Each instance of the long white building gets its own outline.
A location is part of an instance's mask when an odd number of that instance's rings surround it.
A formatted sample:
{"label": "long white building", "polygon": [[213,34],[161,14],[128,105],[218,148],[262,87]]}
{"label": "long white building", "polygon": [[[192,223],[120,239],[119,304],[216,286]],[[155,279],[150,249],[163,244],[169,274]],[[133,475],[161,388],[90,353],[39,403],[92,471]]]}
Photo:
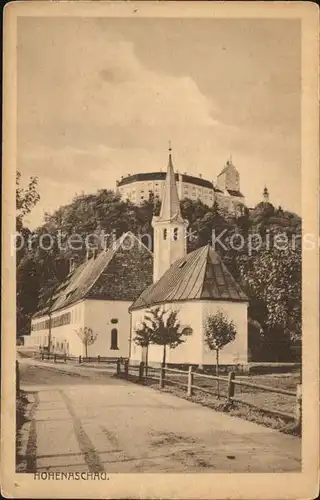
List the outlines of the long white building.
{"label": "long white building", "polygon": [[129,357],[130,316],[128,309],[144,288],[152,282],[152,273],[153,259],[151,251],[132,233],[128,232],[121,237],[109,248],[97,255],[93,256],[75,269],[71,269],[69,274],[56,290],[51,305],[47,304],[32,317],[31,324],[31,334],[25,337],[25,345],[45,349],[57,354],[66,354],[76,356],[84,356],[86,351],[83,339],[84,328],[90,328],[96,338],[93,344],[88,346],[88,356],[119,357]]}
{"label": "long white building", "polygon": [[[189,198],[194,201],[199,200],[211,208],[216,200],[218,205],[226,209],[231,213],[236,212],[237,208],[245,204],[245,199],[240,190],[240,174],[230,160],[226,164],[218,176],[216,186],[213,182],[198,176],[192,176],[185,173],[176,173],[175,178],[179,199]],[[124,177],[117,183],[117,190],[123,199],[126,199],[137,205],[141,204],[149,199],[150,193],[160,200],[163,200],[163,191],[165,183],[166,173],[159,171],[154,172],[138,173]]]}

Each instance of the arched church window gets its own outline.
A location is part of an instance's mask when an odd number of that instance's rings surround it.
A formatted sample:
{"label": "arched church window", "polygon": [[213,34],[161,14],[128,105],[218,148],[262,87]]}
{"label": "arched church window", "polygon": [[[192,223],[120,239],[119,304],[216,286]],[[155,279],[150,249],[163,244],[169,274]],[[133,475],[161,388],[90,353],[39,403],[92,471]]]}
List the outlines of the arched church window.
{"label": "arched church window", "polygon": [[111,345],[110,349],[113,350],[117,350],[118,348],[118,330],[114,328],[114,329],[111,330]]}
{"label": "arched church window", "polygon": [[174,228],[173,233],[173,237],[174,241],[177,241],[178,237],[178,228]]}
{"label": "arched church window", "polygon": [[166,227],[163,231],[163,239],[166,240],[167,238],[167,231]]}

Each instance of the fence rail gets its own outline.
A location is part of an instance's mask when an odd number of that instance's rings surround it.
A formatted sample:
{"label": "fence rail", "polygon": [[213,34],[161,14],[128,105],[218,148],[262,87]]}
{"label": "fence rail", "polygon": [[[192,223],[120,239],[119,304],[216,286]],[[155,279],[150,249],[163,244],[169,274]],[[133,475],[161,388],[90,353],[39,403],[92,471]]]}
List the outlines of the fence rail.
{"label": "fence rail", "polygon": [[234,380],[233,382],[235,385],[259,389],[263,391],[276,393],[279,394],[291,396],[295,396],[296,394],[295,392],[286,390],[284,389],[271,388],[268,386],[247,382],[240,380]]}
{"label": "fence rail", "polygon": [[[132,375],[141,381],[152,380],[157,381],[161,390],[166,384],[175,385],[185,388],[189,397],[193,395],[195,391],[200,391],[211,395],[220,397],[220,384],[223,384],[223,393],[222,397],[229,403],[239,403],[258,410],[265,412],[287,419],[294,420],[299,427],[301,427],[302,413],[302,400],[301,385],[298,383],[296,392],[255,383],[244,381],[242,377],[236,378],[235,372],[229,372],[228,377],[206,374],[195,371],[192,366],[185,370],[163,367],[156,367],[148,366],[148,373],[143,362],[138,365],[130,365],[128,358],[111,358],[98,356],[94,357],[72,357],[65,354],[42,352],[37,354],[43,359],[66,362],[73,361],[80,364],[89,363],[95,363],[109,365],[116,365],[116,375],[128,379]],[[237,387],[252,389],[252,392],[259,391],[281,395],[294,398],[293,405],[294,410],[290,413],[279,409],[267,408],[253,402],[249,401],[235,393]],[[17,362],[17,369],[16,373],[17,383],[17,390],[19,390],[19,367]],[[210,387],[209,381],[215,382],[215,385]],[[200,385],[201,378],[204,382],[204,386]],[[195,384],[195,378],[199,381]]]}
{"label": "fence rail", "polygon": [[[158,381],[160,388],[164,388],[166,384],[175,385],[186,388],[189,398],[193,395],[195,390],[200,391],[215,396],[217,395],[213,387],[203,386],[195,384],[195,377],[209,381],[212,380],[218,387],[218,398],[219,396],[219,384],[222,383],[227,390],[223,397],[228,403],[239,403],[255,409],[264,412],[289,420],[294,420],[298,426],[301,426],[302,412],[302,400],[301,385],[298,383],[296,392],[241,380],[237,379],[234,372],[229,372],[228,377],[210,375],[197,372],[190,366],[187,371],[163,367],[159,368],[149,367],[147,376],[144,363],[140,363],[140,367],[128,365],[127,369],[128,373],[132,370],[139,370],[139,377],[140,381],[149,379]],[[237,386],[270,393],[287,396],[294,399],[294,411],[291,413],[263,406],[253,403],[234,394]],[[175,375],[180,375],[180,379],[173,378],[170,374]],[[185,377],[186,381],[180,380]]]}

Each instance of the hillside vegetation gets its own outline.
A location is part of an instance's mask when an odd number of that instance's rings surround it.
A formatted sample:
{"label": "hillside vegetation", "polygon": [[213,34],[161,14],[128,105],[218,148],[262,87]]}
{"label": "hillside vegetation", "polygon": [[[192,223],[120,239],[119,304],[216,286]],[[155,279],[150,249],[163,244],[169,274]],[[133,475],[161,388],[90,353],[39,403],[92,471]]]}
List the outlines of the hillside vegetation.
{"label": "hillside vegetation", "polygon": [[[301,219],[295,214],[273,206],[269,203],[260,203],[250,212],[245,206],[240,217],[232,217],[215,204],[211,209],[198,200],[183,199],[181,203],[182,216],[190,223],[187,243],[189,252],[210,242],[219,253],[228,268],[250,299],[249,314],[249,341],[253,359],[284,361],[292,358],[292,347],[301,338]],[[30,243],[17,251],[17,336],[29,333],[31,317],[69,272],[69,259],[73,258],[77,264],[86,259],[85,237],[91,236],[91,244],[101,251],[104,241],[109,243],[128,230],[141,237],[143,242],[148,243],[149,234],[152,242],[153,230],[151,224],[152,216],[159,213],[161,203],[152,196],[140,206],[135,206],[112,191],[103,189],[94,194],[77,196],[70,204],[61,207],[51,214],[46,214],[43,225],[32,232],[23,225],[23,217],[38,200],[35,181],[29,185],[29,191],[17,191],[17,208],[19,196],[20,211],[17,218],[17,229]],[[69,247],[70,237],[82,242]]]}

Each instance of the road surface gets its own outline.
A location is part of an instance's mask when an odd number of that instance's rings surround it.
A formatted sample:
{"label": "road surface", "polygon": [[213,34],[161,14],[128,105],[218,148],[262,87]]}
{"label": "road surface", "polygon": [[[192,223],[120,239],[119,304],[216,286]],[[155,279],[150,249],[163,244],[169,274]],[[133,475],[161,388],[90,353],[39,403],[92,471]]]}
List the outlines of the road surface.
{"label": "road surface", "polygon": [[20,359],[21,389],[28,391],[30,404],[30,420],[22,427],[22,460],[19,467],[26,472],[122,472],[176,472],[287,472],[300,470],[300,439],[230,416],[156,390],[113,378],[112,376],[87,370],[84,375],[63,372],[61,366],[54,367],[28,359]]}

